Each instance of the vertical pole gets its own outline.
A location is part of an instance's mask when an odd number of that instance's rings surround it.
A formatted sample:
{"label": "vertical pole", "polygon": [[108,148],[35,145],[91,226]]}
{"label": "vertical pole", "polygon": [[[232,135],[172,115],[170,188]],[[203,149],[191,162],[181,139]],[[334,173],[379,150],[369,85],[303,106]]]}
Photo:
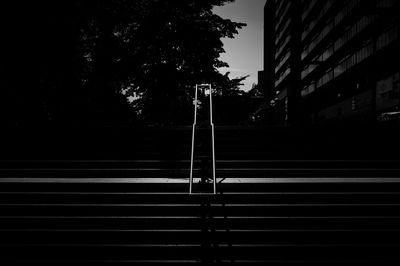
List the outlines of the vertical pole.
{"label": "vertical pole", "polygon": [[213,193],[215,194],[217,193],[216,188],[216,175],[215,156],[215,137],[214,130],[213,117],[213,113],[212,94],[212,89],[211,85],[209,85],[210,101],[210,119],[212,134],[212,151],[213,169]]}
{"label": "vertical pole", "polygon": [[193,180],[193,173],[194,155],[194,149],[195,133],[195,129],[197,121],[197,115],[198,97],[198,85],[196,85],[195,89],[195,93],[194,112],[194,121],[192,131],[192,138],[191,157],[190,178],[189,183],[189,194],[192,194]]}

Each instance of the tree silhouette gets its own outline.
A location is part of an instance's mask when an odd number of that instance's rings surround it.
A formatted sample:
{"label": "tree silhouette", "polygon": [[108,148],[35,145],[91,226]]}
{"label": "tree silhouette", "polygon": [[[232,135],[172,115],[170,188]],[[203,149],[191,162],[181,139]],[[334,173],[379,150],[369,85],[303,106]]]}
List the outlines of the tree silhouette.
{"label": "tree silhouette", "polygon": [[221,38],[232,38],[245,24],[223,19],[212,12],[213,7],[225,4],[233,0],[196,0],[176,1],[154,0],[62,0],[56,1],[42,0],[22,6],[17,3],[2,4],[1,28],[6,35],[6,47],[0,70],[4,75],[3,121],[8,121],[9,125],[39,124],[85,125],[92,124],[118,124],[133,120],[148,124],[163,125],[188,123],[191,118],[190,114],[193,88],[195,84],[204,82],[211,83],[220,91],[237,91],[228,76],[220,74],[216,68],[228,65],[219,60],[219,55],[224,52]]}

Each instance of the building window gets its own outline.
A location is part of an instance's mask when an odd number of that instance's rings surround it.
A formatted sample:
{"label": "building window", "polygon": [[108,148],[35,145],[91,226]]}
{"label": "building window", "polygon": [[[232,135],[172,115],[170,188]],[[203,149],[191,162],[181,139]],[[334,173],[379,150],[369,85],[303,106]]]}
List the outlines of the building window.
{"label": "building window", "polygon": [[312,82],[312,83],[304,87],[302,91],[301,90],[301,95],[303,98],[309,95],[315,91],[316,87],[316,86],[315,82]]}
{"label": "building window", "polygon": [[277,73],[281,67],[285,64],[291,55],[291,51],[289,50],[286,54],[280,61],[275,69],[275,73]]}
{"label": "building window", "polygon": [[374,16],[364,16],[359,20],[352,26],[348,26],[344,33],[340,38],[335,41],[335,50],[338,50],[351,40],[357,35],[374,21],[376,17]]}
{"label": "building window", "polygon": [[308,4],[305,8],[302,15],[302,20],[304,21],[306,17],[307,17],[310,12],[314,7],[318,1],[316,0],[312,0],[311,2],[309,1],[305,1],[302,3],[308,3]]}
{"label": "building window", "polygon": [[279,19],[276,24],[275,29],[277,31],[283,31],[279,29],[282,28],[282,24],[285,17],[286,19],[286,16],[288,12],[291,5],[291,2],[289,1],[286,6],[284,11],[283,11],[281,15],[279,15]]}
{"label": "building window", "polygon": [[367,45],[362,48],[362,49],[358,51],[356,55],[357,55],[357,64],[360,63],[370,56],[372,55],[373,51],[373,44],[370,40]]}
{"label": "building window", "polygon": [[275,55],[275,59],[276,59],[281,55],[282,51],[283,51],[290,40],[291,39],[291,35],[288,35],[283,43],[278,50]]}
{"label": "building window", "polygon": [[334,78],[334,73],[333,69],[328,69],[322,77],[317,80],[317,84],[316,87],[318,88],[323,86],[329,82]]}
{"label": "building window", "polygon": [[338,13],[335,18],[335,25],[337,25],[341,23],[344,19],[354,8],[360,1],[361,0],[350,0],[348,4],[339,12]]}
{"label": "building window", "polygon": [[281,31],[279,31],[279,33],[276,39],[275,40],[275,45],[279,45],[278,44],[281,40],[282,37],[286,31],[290,24],[292,20],[290,17],[289,19],[287,19],[285,24]]}
{"label": "building window", "polygon": [[290,74],[291,70],[290,66],[289,68],[288,66],[287,69],[283,72],[282,73],[276,81],[275,83],[275,87],[279,86],[279,84],[281,84],[284,79]]}
{"label": "building window", "polygon": [[334,23],[332,18],[330,21],[328,21],[326,25],[322,31],[317,35],[314,38],[308,46],[307,45],[305,49],[303,49],[302,58],[303,59],[314,50],[317,45],[322,42],[322,40],[326,38],[333,29],[334,27]]}
{"label": "building window", "polygon": [[398,0],[378,0],[377,7],[391,7],[398,3]]}
{"label": "building window", "polygon": [[302,40],[304,40],[308,35],[321,20],[330,9],[333,5],[334,1],[332,0],[328,0],[322,8],[315,19],[308,24],[310,25],[305,26],[302,35]]}
{"label": "building window", "polygon": [[335,78],[341,75],[357,64],[359,64],[360,63],[373,54],[373,43],[370,39],[362,48],[355,53],[346,57],[340,61],[338,65],[334,68],[334,76]]}
{"label": "building window", "polygon": [[379,50],[387,46],[392,43],[396,40],[398,39],[398,27],[393,27],[378,37],[376,44],[376,49]]}

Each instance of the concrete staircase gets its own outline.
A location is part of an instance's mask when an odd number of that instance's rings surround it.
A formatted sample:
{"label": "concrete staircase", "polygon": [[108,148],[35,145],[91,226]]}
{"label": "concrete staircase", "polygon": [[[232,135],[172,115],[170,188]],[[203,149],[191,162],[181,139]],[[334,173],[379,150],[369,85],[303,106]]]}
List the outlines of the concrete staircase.
{"label": "concrete staircase", "polygon": [[234,128],[218,128],[216,134],[218,196],[188,195],[188,181],[190,142],[190,128],[178,130],[163,131],[147,130],[135,136],[136,142],[120,149],[118,145],[93,146],[93,153],[81,147],[92,147],[87,141],[57,149],[46,144],[37,157],[32,147],[0,161],[0,265],[190,265],[194,264],[275,265],[400,265],[400,163],[396,158],[383,160],[363,157],[342,159],[328,154],[315,156],[303,145],[282,147],[278,141],[272,142],[266,139],[266,131]]}

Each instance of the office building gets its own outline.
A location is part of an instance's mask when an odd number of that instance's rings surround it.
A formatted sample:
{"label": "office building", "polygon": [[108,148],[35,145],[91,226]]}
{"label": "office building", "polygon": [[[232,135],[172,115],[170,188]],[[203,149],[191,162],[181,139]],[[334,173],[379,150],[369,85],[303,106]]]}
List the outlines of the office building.
{"label": "office building", "polygon": [[280,0],[268,0],[265,6],[265,47],[264,52],[265,90],[269,110],[267,119],[284,125],[297,124],[314,124],[349,121],[358,121],[364,123],[375,121],[384,114],[399,111],[400,100],[399,85],[400,58],[399,45],[399,0],[324,0],[304,0],[300,1]]}

